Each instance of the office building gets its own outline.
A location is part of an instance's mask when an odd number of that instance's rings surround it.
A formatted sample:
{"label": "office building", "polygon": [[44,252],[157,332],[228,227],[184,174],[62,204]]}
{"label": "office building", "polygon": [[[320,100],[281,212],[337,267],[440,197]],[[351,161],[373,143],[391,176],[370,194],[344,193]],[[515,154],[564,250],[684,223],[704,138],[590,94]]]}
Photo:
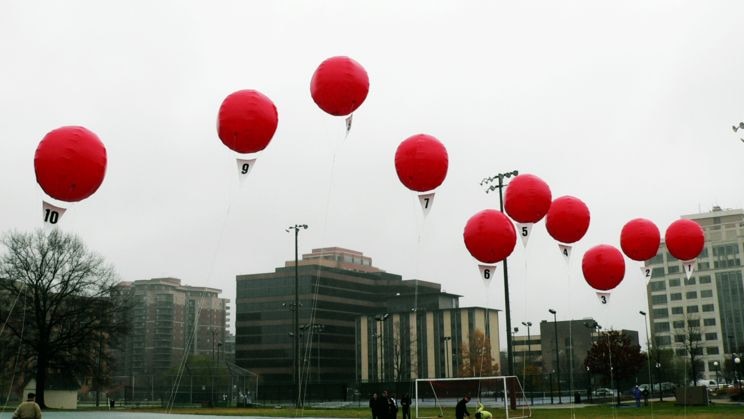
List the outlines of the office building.
{"label": "office building", "polygon": [[726,359],[730,359],[732,353],[741,353],[744,348],[744,285],[741,260],[742,249],[744,245],[744,212],[740,209],[723,209],[715,207],[709,212],[681,216],[701,224],[705,234],[705,247],[695,262],[692,276],[687,280],[682,263],[671,255],[663,242],[656,257],[646,262],[645,267],[651,270],[651,277],[647,286],[652,343],[662,349],[672,349],[677,356],[689,358],[689,349],[695,353],[695,357],[701,361],[702,378],[715,379],[716,373],[715,361],[723,365]]}
{"label": "office building", "polygon": [[[358,317],[417,311],[457,308],[459,296],[442,292],[439,284],[418,280],[402,280],[400,275],[388,273],[374,266],[371,259],[360,252],[336,247],[316,249],[302,256],[297,265],[298,275],[300,362],[300,377],[307,385],[306,398],[341,398],[358,383],[356,324]],[[286,399],[292,398],[294,378],[294,329],[295,263],[293,259],[273,272],[237,275],[236,338],[236,364],[261,375],[263,398]]]}

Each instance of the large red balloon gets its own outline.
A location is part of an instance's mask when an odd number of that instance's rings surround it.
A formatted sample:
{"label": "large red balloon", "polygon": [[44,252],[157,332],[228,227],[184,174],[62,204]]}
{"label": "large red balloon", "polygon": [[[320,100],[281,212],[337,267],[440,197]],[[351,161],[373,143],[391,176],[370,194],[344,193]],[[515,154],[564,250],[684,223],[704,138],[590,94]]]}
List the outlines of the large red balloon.
{"label": "large red balloon", "polygon": [[550,188],[543,180],[536,176],[531,174],[520,174],[510,182],[506,190],[504,207],[507,214],[516,221],[522,223],[536,223],[544,217],[550,208],[552,198]]}
{"label": "large red balloon", "polygon": [[81,126],[66,126],[51,131],[41,140],[35,152],[34,165],[37,181],[46,194],[58,200],[70,202],[80,201],[90,196],[100,187],[105,175],[107,163],[107,156],[105,147],[96,134]]}
{"label": "large red balloon", "polygon": [[218,135],[222,142],[231,149],[240,153],[253,153],[263,150],[270,142],[277,128],[278,122],[278,114],[274,103],[266,96],[255,90],[241,90],[233,93],[225,98],[220,107],[218,115]]}
{"label": "large red balloon", "polygon": [[587,231],[590,221],[590,215],[588,207],[579,199],[571,196],[562,196],[553,201],[547,214],[546,223],[546,228],[550,235],[556,240],[563,243],[573,243],[581,239]]}
{"label": "large red balloon", "polygon": [[437,188],[445,179],[448,168],[448,155],[445,146],[433,136],[422,134],[417,134],[406,139],[398,146],[395,156],[395,165],[397,174],[401,182],[409,189],[420,192],[424,192]]}
{"label": "large red balloon", "polygon": [[598,290],[605,291],[613,289],[622,281],[625,271],[625,262],[621,252],[615,247],[608,245],[597,245],[587,251],[584,255],[582,262],[582,269],[585,280],[592,287]]}
{"label": "large red balloon", "polygon": [[369,80],[365,69],[357,62],[349,57],[337,56],[323,61],[312,76],[310,88],[312,97],[316,104],[324,111],[335,116],[344,116],[350,114],[360,106],[366,98],[369,88]]}
{"label": "large red balloon", "polygon": [[685,261],[694,259],[700,254],[704,247],[705,238],[703,229],[699,224],[694,221],[687,219],[679,219],[671,224],[667,229],[665,235],[665,242],[668,250],[674,257],[680,260]]}
{"label": "large red balloon", "polygon": [[514,226],[507,216],[499,211],[488,209],[479,212],[470,218],[465,227],[463,235],[466,247],[473,257],[483,263],[496,263],[508,257],[512,252],[516,243],[516,232]]}
{"label": "large red balloon", "polygon": [[630,258],[637,261],[644,261],[652,258],[657,254],[660,243],[660,233],[658,228],[652,221],[642,218],[637,218],[626,223],[622,229],[620,239],[621,247],[624,253]]}

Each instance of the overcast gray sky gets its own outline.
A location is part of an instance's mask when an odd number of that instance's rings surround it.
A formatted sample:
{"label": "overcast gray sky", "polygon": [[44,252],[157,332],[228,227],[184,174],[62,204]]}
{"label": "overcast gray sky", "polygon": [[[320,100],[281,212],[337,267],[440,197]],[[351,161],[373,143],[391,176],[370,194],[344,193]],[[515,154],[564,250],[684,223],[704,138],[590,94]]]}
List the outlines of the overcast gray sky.
{"label": "overcast gray sky", "polygon": [[[3,203],[0,231],[41,227],[41,201],[47,198],[35,180],[32,155],[45,133],[62,125],[83,125],[98,134],[108,149],[109,167],[101,189],[87,200],[69,206],[61,228],[79,234],[90,247],[111,261],[124,281],[172,275],[188,284],[218,287],[234,302],[234,275],[270,271],[293,257],[293,235],[283,232],[289,224],[307,223],[311,229],[300,233],[300,252],[329,245],[361,250],[385,271],[441,283],[446,291],[463,295],[462,304],[503,308],[503,288],[500,275],[486,288],[461,238],[466,219],[481,209],[499,207],[497,194],[485,194],[479,183],[483,177],[515,169],[543,177],[556,196],[574,195],[587,202],[593,218],[588,233],[576,246],[568,268],[541,222],[535,226],[526,250],[519,242],[509,263],[513,322],[548,320],[547,307],[557,309],[559,319],[593,316],[605,327],[644,329],[638,310],[646,308],[645,285],[637,262],[627,261],[626,278],[603,307],[581,276],[581,255],[600,242],[619,246],[619,229],[630,219],[643,216],[656,222],[662,231],[680,215],[721,207],[743,208],[744,146],[730,126],[744,119],[744,3],[716,1],[543,1],[521,2],[469,1],[107,1],[36,2],[5,0],[0,7],[0,181]],[[224,96],[238,89],[257,89],[273,99],[279,111],[279,130],[241,188],[238,181],[234,154],[218,140],[214,122]],[[308,93],[311,75],[321,61],[335,55],[349,55],[365,66],[370,78],[370,95],[355,114],[351,135],[344,140],[344,120],[322,113]],[[399,142],[420,131],[438,137],[449,150],[450,169],[425,222],[414,193],[401,186],[392,161]]]}

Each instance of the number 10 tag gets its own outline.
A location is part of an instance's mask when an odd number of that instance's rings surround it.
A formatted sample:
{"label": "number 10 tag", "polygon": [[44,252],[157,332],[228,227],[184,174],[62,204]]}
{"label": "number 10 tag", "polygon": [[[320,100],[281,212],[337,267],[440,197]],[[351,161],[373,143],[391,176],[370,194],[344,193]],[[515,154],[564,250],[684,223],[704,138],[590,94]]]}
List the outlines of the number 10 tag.
{"label": "number 10 tag", "polygon": [[58,207],[51,204],[43,200],[43,222],[47,225],[56,225],[60,221],[62,216],[66,210],[65,208]]}

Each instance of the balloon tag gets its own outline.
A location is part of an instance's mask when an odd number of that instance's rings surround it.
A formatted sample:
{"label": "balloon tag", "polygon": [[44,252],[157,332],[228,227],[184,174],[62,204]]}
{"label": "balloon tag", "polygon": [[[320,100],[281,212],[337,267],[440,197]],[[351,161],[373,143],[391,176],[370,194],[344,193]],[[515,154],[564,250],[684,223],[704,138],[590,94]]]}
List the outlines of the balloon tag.
{"label": "balloon tag", "polygon": [[419,197],[420,202],[424,215],[427,215],[432,207],[435,193],[431,192],[433,193],[420,194]]}
{"label": "balloon tag", "polygon": [[567,263],[569,262],[572,248],[572,246],[568,245],[558,244],[560,252],[564,257]]}
{"label": "balloon tag", "polygon": [[239,178],[242,182],[248,175],[252,169],[255,163],[256,158],[250,159],[240,159],[236,159],[238,170]]}
{"label": "balloon tag", "polygon": [[346,136],[348,137],[352,124],[353,118],[353,113],[347,117],[345,118],[346,130]]}
{"label": "balloon tag", "polygon": [[63,214],[65,213],[66,209],[52,205],[45,201],[43,201],[43,222],[47,225],[56,225],[60,221]]}
{"label": "balloon tag", "polygon": [[608,304],[610,297],[610,293],[606,292],[598,292],[596,293],[602,305],[603,304]]}
{"label": "balloon tag", "polygon": [[533,228],[534,223],[517,223],[517,229],[518,231],[524,247],[526,247],[531,232],[532,226]]}
{"label": "balloon tag", "polygon": [[497,265],[494,265],[478,264],[482,279],[485,281],[490,281],[494,274]]}
{"label": "balloon tag", "polygon": [[686,276],[687,279],[689,280],[692,275],[694,270],[695,260],[694,258],[693,260],[683,261],[683,266]]}
{"label": "balloon tag", "polygon": [[641,271],[643,276],[648,280],[650,280],[652,276],[652,269],[644,266],[645,267],[641,267]]}

